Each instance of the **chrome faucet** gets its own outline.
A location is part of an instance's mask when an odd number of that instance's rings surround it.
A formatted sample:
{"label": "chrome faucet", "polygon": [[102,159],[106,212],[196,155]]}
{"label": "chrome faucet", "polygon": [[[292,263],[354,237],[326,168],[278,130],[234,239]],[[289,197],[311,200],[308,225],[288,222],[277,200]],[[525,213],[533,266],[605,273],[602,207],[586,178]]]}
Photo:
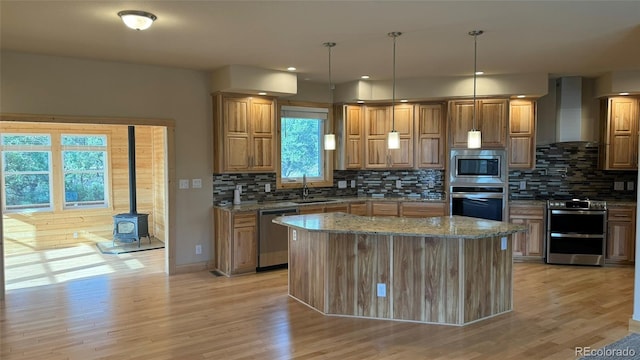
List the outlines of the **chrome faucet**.
{"label": "chrome faucet", "polygon": [[309,191],[306,180],[306,174],[303,174],[303,178],[302,183],[303,181],[302,193],[302,197],[303,199],[307,199],[309,195]]}

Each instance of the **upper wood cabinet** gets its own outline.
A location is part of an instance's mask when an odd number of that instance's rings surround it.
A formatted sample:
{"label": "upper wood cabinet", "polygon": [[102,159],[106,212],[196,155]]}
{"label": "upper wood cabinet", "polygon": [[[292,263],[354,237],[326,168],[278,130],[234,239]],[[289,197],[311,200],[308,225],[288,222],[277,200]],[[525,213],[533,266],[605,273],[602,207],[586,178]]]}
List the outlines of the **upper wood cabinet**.
{"label": "upper wood cabinet", "polygon": [[[506,148],[506,135],[507,103],[507,99],[485,99],[481,100],[476,100],[476,129],[480,130],[482,134],[482,148]],[[467,133],[474,128],[473,124],[474,104],[473,100],[455,100],[449,102],[449,111],[451,115],[451,148],[467,148]]]}
{"label": "upper wood cabinet", "polygon": [[535,165],[535,154],[536,114],[535,109],[536,105],[535,101],[527,100],[513,100],[510,102],[509,123],[509,151],[508,168],[534,169]]}
{"label": "upper wood cabinet", "polygon": [[353,105],[340,105],[335,108],[336,129],[340,136],[338,151],[342,152],[341,156],[336,156],[336,168],[341,170],[352,169],[362,169],[364,166],[364,144],[363,111],[361,106]]}
{"label": "upper wood cabinet", "polygon": [[214,112],[214,172],[218,173],[239,172],[275,172],[276,150],[276,122],[274,101],[272,99],[246,96],[223,94],[217,94],[213,96]]}
{"label": "upper wood cabinet", "polygon": [[444,169],[445,165],[446,134],[445,109],[444,104],[422,104],[416,106],[417,115],[416,116],[416,130],[417,134],[416,139],[416,164],[418,168],[425,168]]}
{"label": "upper wood cabinet", "polygon": [[640,113],[639,106],[640,100],[637,98],[625,96],[620,97],[613,97],[602,101],[602,122],[604,131],[601,132],[603,136],[601,143],[604,148],[601,152],[603,168],[606,170],[636,170],[638,166],[637,150],[638,148],[638,126]]}
{"label": "upper wood cabinet", "polygon": [[[392,118],[392,106],[367,106],[364,108],[365,114],[364,119],[365,127],[365,168],[372,169],[399,168],[411,168],[415,165],[413,156],[414,152],[413,141],[414,110],[413,105],[397,105],[394,107],[395,113],[395,122]],[[399,133],[400,141],[400,149],[387,149],[387,134],[393,129]]]}

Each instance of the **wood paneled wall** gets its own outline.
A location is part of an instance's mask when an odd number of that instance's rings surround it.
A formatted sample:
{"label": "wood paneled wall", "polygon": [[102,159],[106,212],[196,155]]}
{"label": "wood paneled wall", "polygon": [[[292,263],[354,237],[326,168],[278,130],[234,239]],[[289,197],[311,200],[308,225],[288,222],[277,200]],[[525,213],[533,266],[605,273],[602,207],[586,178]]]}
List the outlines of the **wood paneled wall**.
{"label": "wood paneled wall", "polygon": [[[54,211],[23,212],[19,213],[3,212],[5,250],[6,254],[18,253],[27,251],[71,246],[81,242],[96,242],[112,240],[114,214],[129,212],[128,165],[128,126],[114,125],[34,123],[3,122],[0,126],[0,132],[52,133],[52,137],[64,133],[77,133],[107,134],[108,138],[108,158],[110,162],[109,181],[109,208],[103,208],[76,210],[63,210],[62,176],[60,169],[53,168]],[[161,127],[143,126],[135,126],[136,148],[137,212],[149,214],[149,229],[151,234],[164,240],[166,189],[164,170],[166,166],[165,153],[165,129]],[[53,153],[54,158],[59,154]],[[74,239],[74,232],[78,237]]]}

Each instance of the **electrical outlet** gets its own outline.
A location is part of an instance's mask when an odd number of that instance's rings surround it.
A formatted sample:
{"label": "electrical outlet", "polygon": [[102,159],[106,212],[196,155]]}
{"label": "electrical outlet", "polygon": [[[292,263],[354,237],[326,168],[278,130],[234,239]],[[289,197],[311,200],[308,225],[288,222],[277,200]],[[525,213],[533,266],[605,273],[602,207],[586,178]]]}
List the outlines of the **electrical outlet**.
{"label": "electrical outlet", "polygon": [[296,230],[292,230],[292,239],[293,241],[297,241],[297,232]]}
{"label": "electrical outlet", "polygon": [[402,187],[402,181],[400,180],[396,180],[396,185],[395,185],[397,189],[403,188]]}
{"label": "electrical outlet", "polygon": [[345,180],[342,180],[338,181],[338,187],[339,189],[343,189],[347,187],[347,181]]}
{"label": "electrical outlet", "polygon": [[506,250],[507,248],[507,237],[502,237],[501,240],[501,250]]}
{"label": "electrical outlet", "polygon": [[202,180],[200,179],[192,179],[192,188],[202,188]]}
{"label": "electrical outlet", "polygon": [[78,238],[78,232],[74,232],[73,234],[73,238]]}
{"label": "electrical outlet", "polygon": [[189,189],[189,180],[187,179],[180,179],[179,182],[179,189]]}
{"label": "electrical outlet", "polygon": [[351,180],[351,188],[355,188],[356,186],[356,182],[355,180]]}
{"label": "electrical outlet", "polygon": [[267,193],[271,192],[271,188],[269,183],[267,183],[266,185],[265,183],[264,191]]}
{"label": "electrical outlet", "polygon": [[614,190],[616,191],[620,191],[624,190],[624,182],[622,181],[615,181],[614,184]]}
{"label": "electrical outlet", "polygon": [[199,244],[195,246],[195,251],[196,255],[198,255],[202,254],[202,245]]}
{"label": "electrical outlet", "polygon": [[427,187],[431,189],[435,187],[435,182],[433,180],[429,180],[427,184],[429,186]]}
{"label": "electrical outlet", "polygon": [[519,183],[519,190],[526,190],[526,180],[521,180]]}
{"label": "electrical outlet", "polygon": [[377,296],[380,297],[386,297],[386,284],[382,283],[378,283],[377,286]]}
{"label": "electrical outlet", "polygon": [[629,191],[633,191],[634,189],[634,182],[632,181],[628,181],[627,184],[627,190]]}

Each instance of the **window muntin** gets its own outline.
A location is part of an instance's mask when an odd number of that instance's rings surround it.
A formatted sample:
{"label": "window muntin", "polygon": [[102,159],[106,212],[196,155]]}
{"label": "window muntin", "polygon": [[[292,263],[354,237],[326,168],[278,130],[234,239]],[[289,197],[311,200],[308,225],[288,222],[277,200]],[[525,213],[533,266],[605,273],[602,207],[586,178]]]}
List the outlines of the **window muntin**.
{"label": "window muntin", "polygon": [[61,139],[61,149],[64,184],[64,208],[107,207],[107,135],[74,135],[62,134]]}
{"label": "window muntin", "polygon": [[326,181],[327,173],[325,166],[325,155],[323,149],[323,136],[329,111],[325,108],[312,108],[292,106],[283,106],[281,110],[280,129],[280,175],[282,183],[301,183],[304,175],[307,181],[315,181],[319,182]]}
{"label": "window muntin", "polygon": [[0,134],[0,146],[2,150],[2,170],[3,207],[5,211],[44,210],[52,210],[51,136],[47,134],[8,134]]}

